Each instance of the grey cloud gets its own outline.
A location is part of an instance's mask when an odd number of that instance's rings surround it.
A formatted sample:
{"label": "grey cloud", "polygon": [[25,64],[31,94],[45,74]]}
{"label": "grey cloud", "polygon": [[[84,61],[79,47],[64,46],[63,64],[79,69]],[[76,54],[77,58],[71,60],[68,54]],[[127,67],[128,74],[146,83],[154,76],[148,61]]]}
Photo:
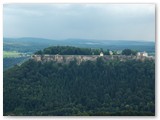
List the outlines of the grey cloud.
{"label": "grey cloud", "polygon": [[133,5],[127,4],[8,4],[4,6],[4,37],[39,37],[55,39],[79,38],[90,39],[117,39],[138,40],[155,40],[155,6],[152,4],[131,4]]}

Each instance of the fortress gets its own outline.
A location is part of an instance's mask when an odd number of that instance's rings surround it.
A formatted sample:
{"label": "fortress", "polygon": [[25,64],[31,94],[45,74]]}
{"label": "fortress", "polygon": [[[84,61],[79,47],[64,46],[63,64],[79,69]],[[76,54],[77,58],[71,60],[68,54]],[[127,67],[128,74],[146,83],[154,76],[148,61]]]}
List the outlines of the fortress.
{"label": "fortress", "polygon": [[69,63],[71,61],[76,60],[78,64],[79,64],[84,61],[96,61],[98,57],[99,58],[103,58],[106,61],[112,60],[116,60],[123,61],[135,59],[136,60],[140,60],[144,61],[145,59],[154,60],[154,57],[152,56],[142,56],[136,55],[138,56],[129,55],[131,56],[119,55],[103,55],[102,53],[99,55],[57,55],[59,54],[55,55],[46,55],[48,54],[42,55],[34,55],[30,58],[32,59],[38,62],[38,61],[41,62],[46,62],[53,61],[59,63]]}

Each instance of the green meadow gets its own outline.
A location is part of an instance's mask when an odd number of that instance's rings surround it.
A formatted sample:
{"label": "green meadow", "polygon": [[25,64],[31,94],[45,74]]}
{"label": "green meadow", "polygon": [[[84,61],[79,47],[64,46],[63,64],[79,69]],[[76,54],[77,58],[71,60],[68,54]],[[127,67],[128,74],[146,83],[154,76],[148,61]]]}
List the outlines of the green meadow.
{"label": "green meadow", "polygon": [[20,56],[20,53],[15,51],[3,51],[3,58],[6,58],[15,57],[15,58]]}

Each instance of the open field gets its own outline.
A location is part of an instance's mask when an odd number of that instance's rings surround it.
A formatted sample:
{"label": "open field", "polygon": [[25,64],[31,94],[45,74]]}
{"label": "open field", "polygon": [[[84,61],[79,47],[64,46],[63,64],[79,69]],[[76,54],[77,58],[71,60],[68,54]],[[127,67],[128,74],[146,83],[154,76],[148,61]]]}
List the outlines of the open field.
{"label": "open field", "polygon": [[15,57],[13,58],[18,57],[20,56],[20,53],[15,51],[3,51],[3,58],[6,58]]}

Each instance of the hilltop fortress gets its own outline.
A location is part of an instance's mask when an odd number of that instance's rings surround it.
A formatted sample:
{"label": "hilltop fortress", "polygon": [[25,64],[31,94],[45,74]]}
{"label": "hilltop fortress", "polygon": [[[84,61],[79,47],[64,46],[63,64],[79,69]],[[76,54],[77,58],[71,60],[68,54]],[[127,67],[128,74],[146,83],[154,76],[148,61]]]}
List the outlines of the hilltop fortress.
{"label": "hilltop fortress", "polygon": [[100,53],[100,55],[58,55],[60,54],[54,55],[46,55],[48,54],[40,55],[34,55],[30,58],[38,62],[46,62],[53,61],[59,63],[69,63],[71,61],[76,60],[79,65],[82,61],[96,61],[98,57],[99,58],[103,58],[105,61],[112,60],[116,60],[123,61],[135,59],[136,60],[140,60],[144,61],[145,59],[154,60],[154,58],[155,57],[146,55],[146,52],[143,56],[142,52],[141,55],[139,52],[136,56],[130,55],[131,56],[122,55],[103,55],[103,53]]}

